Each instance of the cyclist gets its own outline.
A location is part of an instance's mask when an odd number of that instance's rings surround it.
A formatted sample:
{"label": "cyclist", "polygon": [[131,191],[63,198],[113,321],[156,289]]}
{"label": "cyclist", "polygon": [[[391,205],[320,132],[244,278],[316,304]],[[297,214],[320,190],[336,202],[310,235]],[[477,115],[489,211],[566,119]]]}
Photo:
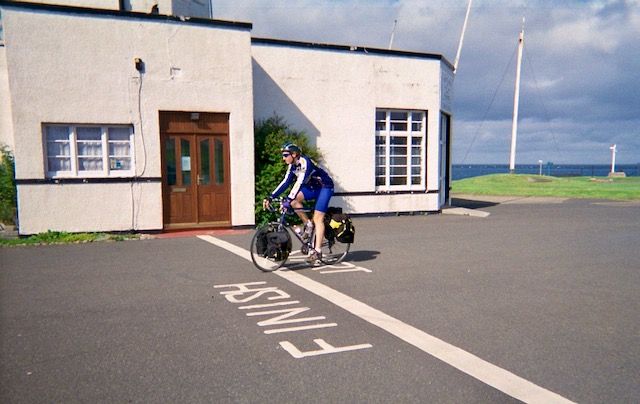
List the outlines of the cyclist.
{"label": "cyclist", "polygon": [[[282,205],[283,209],[293,208],[304,223],[304,237],[307,241],[315,225],[316,232],[315,248],[310,250],[306,261],[313,262],[318,261],[321,257],[322,236],[325,230],[324,219],[330,200],[334,192],[334,185],[330,175],[308,156],[303,156],[301,148],[292,142],[287,142],[281,147],[282,157],[288,167],[284,178],[274,191],[263,202],[263,208],[269,208],[271,200],[281,194],[295,181],[294,185]],[[304,200],[316,200],[312,222],[307,215],[302,209]]]}

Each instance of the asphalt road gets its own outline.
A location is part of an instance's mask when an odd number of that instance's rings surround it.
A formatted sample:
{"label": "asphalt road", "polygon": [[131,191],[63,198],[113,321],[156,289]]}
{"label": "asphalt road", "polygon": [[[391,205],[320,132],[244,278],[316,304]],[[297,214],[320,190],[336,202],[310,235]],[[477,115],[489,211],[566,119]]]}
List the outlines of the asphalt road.
{"label": "asphalt road", "polygon": [[583,403],[634,403],[640,398],[640,202],[502,198],[485,201],[456,201],[490,216],[430,215],[355,218],[356,242],[346,264],[331,268],[310,268],[295,264],[288,270],[269,274],[258,271],[245,256],[251,233],[51,246],[0,248],[0,402],[40,402],[422,402],[471,403],[568,400]]}

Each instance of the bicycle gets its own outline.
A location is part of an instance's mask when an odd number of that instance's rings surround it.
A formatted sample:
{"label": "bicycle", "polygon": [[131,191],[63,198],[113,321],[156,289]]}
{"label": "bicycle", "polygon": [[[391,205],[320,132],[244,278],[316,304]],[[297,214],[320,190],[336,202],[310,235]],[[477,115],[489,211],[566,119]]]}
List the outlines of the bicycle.
{"label": "bicycle", "polygon": [[[276,222],[271,222],[257,229],[251,241],[250,251],[252,261],[257,268],[265,272],[272,272],[282,267],[289,258],[292,250],[291,233],[300,241],[301,245],[300,251],[304,257],[315,245],[315,226],[308,240],[303,239],[304,232],[299,234],[287,220],[287,216],[295,215],[295,209],[280,209],[280,219]],[[325,219],[325,233],[321,247],[322,255],[320,262],[325,265],[332,265],[341,262],[349,251],[351,243],[342,243],[337,241],[333,234],[333,230],[329,225],[330,216],[328,213]],[[277,233],[279,247],[268,249],[261,237]],[[281,206],[282,198],[276,198],[271,202]],[[269,211],[276,213],[277,209],[270,207]],[[305,212],[311,212],[311,209],[304,209]]]}

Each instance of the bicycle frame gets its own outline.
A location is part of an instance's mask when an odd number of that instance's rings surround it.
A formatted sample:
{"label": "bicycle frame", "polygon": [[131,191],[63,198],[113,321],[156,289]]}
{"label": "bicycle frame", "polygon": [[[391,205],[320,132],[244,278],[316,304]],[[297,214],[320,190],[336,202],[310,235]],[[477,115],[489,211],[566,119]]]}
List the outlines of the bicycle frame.
{"label": "bicycle frame", "polygon": [[[307,213],[311,213],[313,211],[310,209],[296,209],[292,208],[286,210],[281,208],[280,217],[277,221],[279,226],[278,230],[286,229],[298,239],[302,246],[302,252],[305,254],[311,249],[315,248],[314,244],[315,242],[315,226],[309,238],[306,242],[302,236],[303,233],[300,234],[294,230],[293,226],[287,221],[287,216],[292,216],[298,211],[302,211]],[[270,211],[275,212],[275,209],[271,208]],[[276,202],[282,202],[279,200],[273,200]]]}
{"label": "bicycle frame", "polygon": [[[279,231],[285,230],[291,239],[290,234],[294,234],[302,245],[301,252],[306,255],[311,249],[315,248],[315,226],[309,238],[306,242],[302,235],[297,233],[288,222],[287,216],[293,216],[296,211],[312,212],[312,209],[290,209],[279,209],[280,215],[277,221],[271,222],[257,229],[256,233],[251,242],[251,255],[254,265],[263,271],[268,272],[273,271],[281,267],[288,260],[289,255],[281,257],[270,257],[257,252],[256,248],[256,238],[260,232],[268,226],[274,227]],[[345,257],[349,250],[350,244],[337,243],[333,238],[325,240],[326,232],[324,233],[322,243],[322,255],[319,261],[323,264],[329,265],[338,263]],[[278,210],[270,206],[268,210],[275,213]],[[281,203],[281,199],[274,199],[273,202],[277,203]]]}

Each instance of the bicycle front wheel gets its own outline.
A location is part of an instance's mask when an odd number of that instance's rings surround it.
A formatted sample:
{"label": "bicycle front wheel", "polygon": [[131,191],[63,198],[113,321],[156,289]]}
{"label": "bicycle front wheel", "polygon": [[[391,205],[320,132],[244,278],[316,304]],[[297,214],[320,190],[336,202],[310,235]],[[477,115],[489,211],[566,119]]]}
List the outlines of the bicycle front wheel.
{"label": "bicycle front wheel", "polygon": [[342,261],[345,257],[349,251],[351,243],[341,243],[334,239],[332,240],[328,240],[324,237],[321,250],[322,254],[321,262],[326,265],[331,265],[336,264]]}
{"label": "bicycle front wheel", "polygon": [[[272,231],[275,225],[276,229],[279,223],[270,223],[258,229],[252,238],[250,249],[250,253],[252,261],[257,268],[265,272],[272,272],[282,267],[288,259],[289,251],[269,251],[266,240],[266,234]],[[289,246],[291,245],[291,241],[289,233],[285,230],[286,234],[289,239]]]}

